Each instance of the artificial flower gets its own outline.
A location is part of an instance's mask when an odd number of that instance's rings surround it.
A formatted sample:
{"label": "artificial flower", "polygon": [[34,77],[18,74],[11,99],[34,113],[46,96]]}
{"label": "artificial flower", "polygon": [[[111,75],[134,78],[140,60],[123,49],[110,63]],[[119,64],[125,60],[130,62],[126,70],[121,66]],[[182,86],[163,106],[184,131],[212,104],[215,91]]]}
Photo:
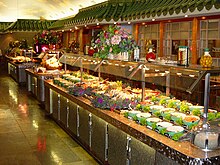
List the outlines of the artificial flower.
{"label": "artificial flower", "polygon": [[101,59],[106,59],[110,53],[111,54],[116,55],[122,52],[127,52],[130,54],[137,46],[137,45],[131,34],[127,31],[118,26],[114,25],[116,26],[109,26],[108,30],[100,32],[97,39],[94,41],[92,41],[92,46],[98,51],[93,55],[96,57],[103,58]]}

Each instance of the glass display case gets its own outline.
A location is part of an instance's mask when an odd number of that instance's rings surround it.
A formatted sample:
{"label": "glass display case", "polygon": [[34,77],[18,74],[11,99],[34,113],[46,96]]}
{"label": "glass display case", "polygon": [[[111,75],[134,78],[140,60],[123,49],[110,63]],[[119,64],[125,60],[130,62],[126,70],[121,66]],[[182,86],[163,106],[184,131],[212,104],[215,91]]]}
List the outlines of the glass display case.
{"label": "glass display case", "polygon": [[[178,66],[174,64],[169,64],[165,61],[161,61],[156,63],[142,62],[129,62],[113,60],[105,60],[97,59],[89,56],[81,55],[65,54],[60,58],[60,62],[64,64],[64,68],[67,68],[67,64],[68,65],[80,68],[82,72],[84,68],[98,73],[99,77],[103,73],[120,77],[125,79],[137,81],[142,82],[140,86],[144,89],[146,86],[152,88],[157,88],[161,90],[167,95],[172,95],[178,98],[178,99],[187,100],[197,104],[203,105],[204,91],[204,78],[207,73],[210,73],[212,77],[220,76],[220,68],[216,67],[208,68],[204,68],[198,65],[182,66]],[[219,91],[218,87],[219,87],[220,82],[211,80],[211,90]],[[217,102],[217,99],[209,99],[214,101],[209,105],[213,108],[219,109]],[[210,97],[219,97],[219,92],[215,92],[215,95],[211,95]],[[144,92],[142,97],[144,99]]]}

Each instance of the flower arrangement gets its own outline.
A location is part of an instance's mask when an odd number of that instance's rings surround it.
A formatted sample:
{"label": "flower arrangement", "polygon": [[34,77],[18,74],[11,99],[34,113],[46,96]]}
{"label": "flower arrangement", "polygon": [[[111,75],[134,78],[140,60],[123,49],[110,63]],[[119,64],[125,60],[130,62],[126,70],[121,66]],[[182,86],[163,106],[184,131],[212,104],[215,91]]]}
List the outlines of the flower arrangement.
{"label": "flower arrangement", "polygon": [[92,44],[93,47],[99,51],[95,53],[94,56],[99,58],[106,59],[110,53],[111,54],[116,55],[123,52],[127,52],[130,54],[137,46],[137,45],[131,34],[127,31],[118,26],[114,25],[116,26],[109,26],[107,31],[101,31],[98,36],[98,37]]}
{"label": "flower arrangement", "polygon": [[34,37],[35,44],[57,44],[61,43],[61,36],[57,33],[53,31],[50,32],[46,30],[43,31],[38,33],[37,33]]}

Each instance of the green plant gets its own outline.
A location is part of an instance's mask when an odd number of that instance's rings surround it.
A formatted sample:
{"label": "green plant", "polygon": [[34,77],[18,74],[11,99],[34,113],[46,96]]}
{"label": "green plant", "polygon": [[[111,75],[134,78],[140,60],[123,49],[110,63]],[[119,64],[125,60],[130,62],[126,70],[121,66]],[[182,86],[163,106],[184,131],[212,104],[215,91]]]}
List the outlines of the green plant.
{"label": "green plant", "polygon": [[142,110],[145,112],[150,112],[150,106],[148,105],[144,105],[143,107],[142,105]]}
{"label": "green plant", "polygon": [[189,106],[185,103],[181,103],[180,108],[180,112],[186,113],[189,112]]}
{"label": "green plant", "polygon": [[201,112],[200,109],[193,109],[192,112],[193,115],[197,116],[201,116]]}

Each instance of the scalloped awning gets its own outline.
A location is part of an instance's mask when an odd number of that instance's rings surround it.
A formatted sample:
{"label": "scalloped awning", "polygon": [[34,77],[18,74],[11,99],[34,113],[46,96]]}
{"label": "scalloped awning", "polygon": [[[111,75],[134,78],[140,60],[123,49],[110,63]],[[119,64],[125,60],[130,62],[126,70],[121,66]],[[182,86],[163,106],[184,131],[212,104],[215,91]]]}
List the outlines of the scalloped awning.
{"label": "scalloped awning", "polygon": [[13,22],[0,22],[0,32],[4,32],[6,28],[7,29]]}
{"label": "scalloped awning", "polygon": [[40,20],[36,20],[22,19],[18,19],[17,21],[13,23],[4,30],[7,31],[37,31],[46,30],[51,26],[53,22],[54,22],[56,21]]}
{"label": "scalloped awning", "polygon": [[114,21],[119,21],[136,20],[142,18],[142,19],[152,17],[168,16],[177,15],[181,13],[193,12],[197,9],[199,12],[205,9],[208,11],[212,8],[219,9],[220,7],[220,0],[156,0],[134,0],[127,2],[122,1],[120,2],[114,1],[110,1],[85,8],[80,10],[76,16],[71,18],[64,21],[64,25],[59,24],[62,26],[69,26],[82,24],[91,23],[98,21],[100,22],[104,21],[104,20],[108,22],[113,20]]}
{"label": "scalloped awning", "polygon": [[188,11],[193,12],[197,9],[199,11],[203,10],[205,8],[206,10],[210,10],[213,6],[217,9],[219,9],[220,7],[220,1],[218,0],[165,0],[167,1],[161,0],[154,1],[152,0],[148,0],[144,1],[136,1],[131,3],[125,12],[122,17],[122,20],[128,20],[153,17],[157,16],[159,17],[163,15],[164,16],[176,14],[177,16],[180,12],[185,13]]}

